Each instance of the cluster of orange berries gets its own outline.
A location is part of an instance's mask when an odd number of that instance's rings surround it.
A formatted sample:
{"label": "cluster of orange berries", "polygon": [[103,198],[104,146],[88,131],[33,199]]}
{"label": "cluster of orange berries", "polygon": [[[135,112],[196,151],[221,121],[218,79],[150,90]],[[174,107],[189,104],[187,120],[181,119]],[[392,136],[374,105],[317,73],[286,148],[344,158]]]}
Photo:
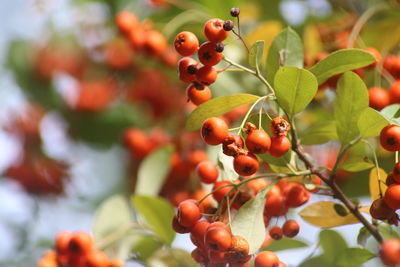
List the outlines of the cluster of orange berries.
{"label": "cluster of orange berries", "polygon": [[44,254],[44,256],[38,261],[38,267],[122,267],[124,266],[122,262],[118,260],[110,260],[106,254],[94,248],[94,242],[92,238],[88,233],[81,231],[71,233],[64,231],[57,235],[54,249]]}
{"label": "cluster of orange berries", "polygon": [[391,104],[399,104],[400,102],[400,80],[396,80],[394,83],[393,82],[387,91],[386,89],[379,87],[375,87],[371,88],[368,90],[369,98],[369,106],[377,110],[380,110]]}
{"label": "cluster of orange berries", "polygon": [[168,44],[166,39],[162,33],[154,29],[149,21],[141,23],[135,14],[127,11],[123,11],[118,13],[115,19],[118,28],[128,41],[130,45],[134,52],[141,52],[151,57],[159,59],[168,66],[174,66],[176,63],[177,57],[174,51],[168,47]]}
{"label": "cluster of orange berries", "polygon": [[[214,17],[206,22],[204,28],[204,34],[208,41],[200,45],[197,37],[191,32],[182,32],[177,35],[174,41],[174,45],[177,52],[183,57],[178,63],[179,79],[186,83],[190,83],[186,90],[186,94],[189,100],[195,105],[199,105],[211,99],[211,92],[208,86],[214,83],[217,78],[218,72],[213,66],[217,65],[222,60],[223,56],[224,44],[222,43],[228,36],[234,26],[231,20],[224,21]],[[203,64],[202,67],[196,59],[190,58],[197,52],[198,56],[198,60]],[[236,17],[239,15],[239,11],[232,13],[231,11],[232,16]]]}

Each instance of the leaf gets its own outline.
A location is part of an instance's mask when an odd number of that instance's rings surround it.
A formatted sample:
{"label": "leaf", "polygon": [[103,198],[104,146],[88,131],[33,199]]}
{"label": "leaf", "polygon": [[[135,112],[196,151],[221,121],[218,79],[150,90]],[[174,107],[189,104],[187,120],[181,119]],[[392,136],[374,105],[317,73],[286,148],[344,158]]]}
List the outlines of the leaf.
{"label": "leaf", "polygon": [[[376,199],[380,198],[379,189],[379,184],[380,184],[382,192],[382,196],[386,191],[387,187],[385,183],[387,175],[385,171],[383,169],[379,168],[377,172],[377,168],[373,168],[370,172],[369,177],[369,189],[372,201],[376,200]],[[378,177],[378,173],[381,180],[381,183],[379,183]]]}
{"label": "leaf", "polygon": [[321,201],[309,205],[302,210],[299,214],[303,220],[315,226],[326,228],[350,224],[354,224],[359,222],[356,217],[355,217],[350,213],[345,216],[339,216],[334,208],[335,202],[329,201]]}
{"label": "leaf", "polygon": [[322,256],[319,256],[308,259],[301,264],[300,267],[313,267],[330,266],[325,257],[321,255]]}
{"label": "leaf", "polygon": [[143,261],[147,260],[153,253],[163,246],[163,243],[157,238],[153,235],[140,233],[141,234],[135,233],[126,236],[119,244],[117,252],[118,259],[125,260],[131,255],[134,254],[134,258]]}
{"label": "leaf", "polygon": [[361,157],[352,157],[348,159],[343,163],[344,164],[339,165],[339,168],[347,171],[354,172],[358,172],[372,168],[375,166],[372,162],[366,161],[366,159]]}
{"label": "leaf", "polygon": [[261,246],[265,238],[265,227],[263,217],[266,195],[275,183],[271,183],[270,185],[266,187],[257,194],[257,196],[246,202],[239,210],[232,222],[232,234],[241,236],[246,239],[250,246],[249,250],[249,254],[255,253]]}
{"label": "leaf", "polygon": [[263,154],[261,155],[257,155],[257,157],[263,161],[276,166],[287,166],[290,162],[292,151],[290,150],[280,157],[279,158],[273,157],[268,153]]}
{"label": "leaf", "polygon": [[206,119],[211,117],[220,116],[228,112],[236,107],[246,104],[252,103],[261,98],[255,95],[247,94],[237,94],[233,95],[219,97],[212,99],[204,103],[199,106],[190,114],[185,126],[187,131],[193,131],[201,128],[203,123]]}
{"label": "leaf", "polygon": [[334,121],[327,121],[325,122],[317,123],[308,129],[302,134],[300,138],[300,142],[305,145],[311,145],[322,144],[332,140],[337,140],[338,138],[336,130],[336,122]]}
{"label": "leaf", "polygon": [[384,223],[383,223],[378,226],[379,231],[383,236],[386,239],[394,238],[399,239],[400,237],[400,233],[399,233],[397,228],[391,226],[391,225]]}
{"label": "leaf", "polygon": [[341,267],[356,267],[360,266],[372,258],[376,256],[376,255],[369,250],[364,248],[352,247],[350,248],[346,248],[342,253],[338,255],[338,257],[336,261],[336,266]]}
{"label": "leaf", "polygon": [[358,120],[358,128],[362,137],[374,137],[379,135],[381,130],[387,125],[389,124],[389,121],[380,113],[374,109],[368,107],[362,111]]}
{"label": "leaf", "polygon": [[360,246],[365,247],[368,239],[371,235],[369,231],[368,231],[364,226],[360,228],[357,238],[357,242]]}
{"label": "leaf", "polygon": [[358,75],[352,72],[347,72],[339,79],[337,93],[337,97],[335,103],[334,115],[336,120],[337,133],[340,141],[345,144],[349,143],[353,139],[360,133],[356,126],[359,118],[362,111],[369,106],[369,101],[367,87]]}
{"label": "leaf", "polygon": [[217,148],[219,148],[217,154],[218,152],[218,164],[222,172],[221,176],[232,181],[238,178],[238,175],[235,170],[234,170],[232,157],[225,155],[220,147]]}
{"label": "leaf", "polygon": [[313,66],[310,70],[316,77],[319,85],[323,84],[327,79],[335,75],[349,71],[367,66],[375,62],[375,58],[369,53],[363,50],[359,49],[343,49],[334,52],[329,55],[323,59]]}
{"label": "leaf", "polygon": [[337,232],[333,230],[327,229],[325,229],[320,232],[319,237],[319,243],[324,252],[324,257],[328,262],[333,263],[338,256],[348,247],[346,242],[341,235]]}
{"label": "leaf", "polygon": [[303,46],[302,41],[297,33],[289,27],[281,32],[274,40],[271,45],[268,54],[266,66],[266,77],[268,82],[274,87],[274,78],[280,66],[292,66],[302,68],[304,60]]}
{"label": "leaf", "polygon": [[265,250],[272,251],[279,251],[283,250],[296,249],[306,247],[310,246],[309,245],[303,241],[296,239],[284,237],[281,240],[277,241],[272,241],[265,249]]}
{"label": "leaf", "polygon": [[287,66],[288,67],[283,67],[278,70],[275,76],[275,91],[277,100],[280,105],[288,114],[293,115],[303,110],[311,101],[314,97],[317,91],[317,82],[315,77],[309,71],[295,67]]}
{"label": "leaf", "polygon": [[391,119],[400,117],[400,104],[393,104],[388,106],[387,106],[379,112],[385,117],[385,118],[389,120]]}
{"label": "leaf", "polygon": [[249,62],[250,66],[255,67],[255,68],[259,66],[261,60],[263,55],[263,51],[265,42],[263,40],[259,40],[255,42],[250,49],[249,56]]}
{"label": "leaf", "polygon": [[121,195],[114,195],[103,202],[99,207],[96,212],[93,228],[94,239],[98,241],[102,240],[111,234],[119,229],[126,227],[130,225],[132,220],[131,216],[131,212],[127,200]]}
{"label": "leaf", "polygon": [[175,248],[161,248],[153,254],[151,258],[150,257],[145,266],[150,267],[195,267],[199,265],[193,260],[191,256],[186,250]]}
{"label": "leaf", "polygon": [[157,149],[145,158],[139,166],[137,183],[135,191],[136,194],[153,196],[157,196],[169,172],[170,168],[170,164],[166,164],[169,162],[174,151],[173,145],[167,145]]}
{"label": "leaf", "polygon": [[134,195],[132,200],[135,208],[137,212],[139,218],[143,218],[151,229],[158,235],[163,242],[167,244],[171,244],[175,237],[175,233],[172,229],[171,224],[172,219],[175,215],[172,206],[165,200],[159,197],[155,197],[139,195]]}
{"label": "leaf", "polygon": [[334,208],[336,212],[338,215],[343,217],[349,214],[348,209],[347,211],[346,207],[341,204],[335,203],[334,206]]}

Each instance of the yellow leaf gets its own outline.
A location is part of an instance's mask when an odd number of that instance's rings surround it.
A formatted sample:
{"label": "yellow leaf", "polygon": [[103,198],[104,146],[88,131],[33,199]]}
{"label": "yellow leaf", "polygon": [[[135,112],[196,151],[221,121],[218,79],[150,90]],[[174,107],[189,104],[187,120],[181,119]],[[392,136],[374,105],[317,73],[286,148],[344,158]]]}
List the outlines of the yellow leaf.
{"label": "yellow leaf", "polygon": [[338,226],[359,223],[358,219],[350,213],[345,216],[341,216],[334,210],[334,205],[338,203],[331,201],[320,201],[322,202],[317,202],[307,206],[299,214],[303,220],[315,226],[324,228],[328,228]]}
{"label": "yellow leaf", "polygon": [[380,198],[379,183],[381,187],[382,193],[383,194],[384,194],[387,188],[386,184],[384,183],[386,180],[387,175],[385,171],[384,170],[379,168],[379,175],[381,182],[380,184],[379,182],[378,177],[378,173],[376,168],[372,168],[370,172],[369,179],[369,188],[372,201],[376,200],[376,199]]}
{"label": "yellow leaf", "polygon": [[271,44],[275,37],[281,32],[282,28],[282,24],[278,21],[266,21],[261,23],[252,31],[245,37],[246,43],[250,46],[254,43],[259,40],[263,40],[265,41],[263,57],[263,61],[265,61],[267,57],[268,51]]}

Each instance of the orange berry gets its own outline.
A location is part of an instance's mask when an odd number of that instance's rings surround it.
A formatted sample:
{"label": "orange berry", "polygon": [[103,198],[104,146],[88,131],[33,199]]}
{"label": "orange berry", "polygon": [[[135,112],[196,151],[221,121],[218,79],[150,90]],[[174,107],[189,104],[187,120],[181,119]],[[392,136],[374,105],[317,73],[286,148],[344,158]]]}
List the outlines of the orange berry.
{"label": "orange berry", "polygon": [[289,220],[285,222],[282,228],[283,232],[283,234],[287,237],[292,238],[296,236],[299,232],[300,231],[300,227],[298,223],[294,220]]}
{"label": "orange berry", "polygon": [[400,126],[394,125],[388,125],[381,130],[380,135],[380,143],[383,148],[387,150],[392,152],[399,151],[400,149]]}
{"label": "orange berry", "polygon": [[255,258],[255,262],[254,260],[255,267],[278,267],[279,265],[279,259],[276,255],[276,254],[270,251],[263,251],[259,253],[258,253],[256,257]]}
{"label": "orange berry", "polygon": [[200,68],[199,68],[196,73],[196,80],[200,83],[207,86],[212,84],[216,81],[218,73],[217,72],[212,66],[204,66]]}
{"label": "orange berry", "polygon": [[204,141],[209,145],[217,145],[221,144],[228,135],[228,127],[225,121],[222,119],[215,117],[211,117],[204,121],[204,122],[201,129],[201,135]]}
{"label": "orange berry", "polygon": [[73,255],[85,255],[92,250],[94,244],[93,241],[92,237],[87,233],[82,231],[79,231],[72,233],[68,246],[69,252]]}
{"label": "orange berry", "polygon": [[373,87],[368,90],[369,100],[369,106],[377,110],[380,110],[389,105],[390,105],[390,99],[389,92],[386,90],[382,88],[378,87]]}
{"label": "orange berry", "polygon": [[232,243],[231,233],[229,231],[222,227],[209,227],[206,233],[205,238],[205,244],[210,248],[214,250],[221,251],[225,251],[229,249],[231,247]]}
{"label": "orange berry", "polygon": [[269,235],[270,235],[272,239],[277,240],[283,239],[282,238],[283,232],[281,227],[277,226],[273,226],[269,231]]}
{"label": "orange berry", "polygon": [[195,200],[190,199],[184,201],[180,203],[178,207],[177,214],[178,220],[180,224],[186,227],[192,227],[201,217],[200,209]]}
{"label": "orange berry", "polygon": [[138,21],[137,17],[133,14],[127,11],[123,11],[119,13],[118,13],[115,20],[116,20],[117,27],[118,27],[120,31],[124,33],[128,33],[130,32],[138,26]]}
{"label": "orange berry", "polygon": [[271,140],[269,135],[263,130],[252,130],[247,136],[245,140],[245,142],[246,146],[249,151],[250,152],[256,154],[263,154],[267,152],[270,148],[271,144]]}
{"label": "orange berry", "polygon": [[196,105],[200,105],[205,102],[206,102],[211,99],[212,95],[210,88],[201,84],[193,83],[186,88],[186,95],[189,100],[194,104]]}
{"label": "orange berry", "polygon": [[205,36],[208,40],[216,43],[224,41],[228,36],[229,32],[224,30],[223,27],[224,21],[220,19],[216,18],[208,20],[205,24],[204,31]]}
{"label": "orange berry", "polygon": [[396,210],[400,208],[400,186],[399,184],[396,184],[389,186],[384,195],[384,200],[385,202],[391,209]]}
{"label": "orange berry", "polygon": [[218,168],[215,165],[215,164],[209,161],[203,161],[197,165],[196,170],[197,175],[198,175],[203,183],[210,184],[214,183],[218,178],[219,174]]}
{"label": "orange berry", "polygon": [[215,45],[217,45],[213,42],[206,42],[201,45],[199,49],[198,54],[199,61],[203,64],[207,66],[213,66],[217,64],[222,60],[223,56],[223,54],[215,50]]}
{"label": "orange berry", "polygon": [[196,36],[191,32],[184,31],[186,32],[182,32],[177,35],[174,41],[174,46],[176,51],[182,56],[191,56],[196,53],[197,50],[199,45],[199,42]]}
{"label": "orange berry", "polygon": [[291,147],[291,143],[289,139],[285,136],[275,136],[271,137],[271,145],[269,151],[270,155],[274,157],[280,157],[284,155],[285,153],[289,151]]}
{"label": "orange berry", "polygon": [[381,244],[379,254],[380,252],[380,257],[383,263],[388,266],[391,266],[400,264],[400,240],[398,239],[390,239],[385,241]]}

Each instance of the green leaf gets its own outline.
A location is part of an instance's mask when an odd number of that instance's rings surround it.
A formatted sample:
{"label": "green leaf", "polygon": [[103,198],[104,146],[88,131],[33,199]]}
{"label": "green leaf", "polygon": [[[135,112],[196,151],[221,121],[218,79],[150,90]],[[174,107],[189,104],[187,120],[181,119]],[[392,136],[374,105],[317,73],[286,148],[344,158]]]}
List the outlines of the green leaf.
{"label": "green leaf", "polygon": [[324,266],[331,267],[323,255],[322,255],[320,256],[319,256],[308,259],[301,264],[300,267],[319,267]]}
{"label": "green leaf", "polygon": [[358,120],[358,128],[362,137],[374,137],[379,135],[381,130],[387,125],[389,124],[389,121],[380,113],[374,109],[368,107],[362,111]]}
{"label": "green leaf", "polygon": [[356,267],[360,266],[372,258],[376,256],[376,255],[369,250],[367,249],[355,247],[350,247],[352,248],[347,248],[339,254],[337,259],[335,263],[336,263],[336,266],[341,267]]}
{"label": "green leaf", "polygon": [[175,233],[171,226],[171,221],[175,214],[173,209],[171,205],[165,200],[159,197],[155,197],[139,195],[134,195],[132,200],[138,215],[138,217],[144,219],[148,226],[153,230],[155,234],[159,236],[162,241],[167,244],[171,244],[175,237]]}
{"label": "green leaf", "polygon": [[187,119],[185,127],[187,131],[193,131],[201,128],[203,123],[206,119],[211,117],[220,116],[228,112],[236,107],[246,104],[252,103],[261,98],[255,95],[247,94],[237,94],[233,95],[219,97],[212,99],[204,103],[199,106],[190,114],[188,119]]}
{"label": "green leaf", "polygon": [[383,223],[378,226],[379,231],[383,236],[386,239],[394,238],[398,239],[400,238],[400,234],[397,229],[397,228],[391,226],[391,225],[384,223]]}
{"label": "green leaf", "polygon": [[341,142],[345,144],[350,142],[352,140],[359,134],[359,129],[355,127],[363,110],[368,107],[369,101],[367,87],[358,75],[352,72],[346,72],[338,81],[337,97],[335,103],[334,115],[336,120],[337,133]]}
{"label": "green leaf", "polygon": [[125,260],[131,255],[134,254],[133,258],[143,261],[147,260],[153,253],[163,246],[163,243],[157,238],[153,235],[141,233],[133,233],[135,234],[130,234],[124,237],[124,239],[120,242],[118,247],[117,254],[118,259]]}
{"label": "green leaf", "polygon": [[146,262],[145,266],[150,267],[195,267],[199,265],[193,260],[191,256],[186,250],[174,248],[162,248],[155,252],[151,258]]}
{"label": "green leaf", "polygon": [[130,225],[132,220],[131,216],[131,212],[127,200],[121,195],[115,195],[105,200],[99,207],[96,212],[93,228],[93,233],[95,240],[99,241],[102,240],[114,232],[118,231],[119,229],[124,228]]}
{"label": "green leaf", "polygon": [[277,241],[273,241],[263,250],[274,251],[279,251],[283,250],[296,249],[306,247],[310,246],[309,245],[303,241],[296,239],[284,237],[281,240]]}
{"label": "green leaf", "polygon": [[368,239],[371,235],[369,231],[363,226],[364,227],[361,227],[357,236],[357,242],[360,246],[365,247]]}
{"label": "green leaf", "polygon": [[289,115],[293,115],[301,111],[309,104],[316,94],[318,85],[316,79],[313,74],[308,71],[304,69],[300,69],[296,67],[286,66],[288,67],[283,67],[278,70],[275,76],[275,91],[277,100],[280,105]]}
{"label": "green leaf", "polygon": [[265,41],[263,40],[259,40],[255,42],[250,49],[249,56],[249,62],[250,66],[255,67],[255,68],[260,66],[259,65],[263,55],[263,51],[265,43]]}
{"label": "green leaf", "polygon": [[274,78],[276,73],[281,66],[292,66],[302,68],[303,66],[304,59],[303,44],[301,39],[297,33],[289,27],[281,32],[273,41],[269,50],[266,66],[266,77],[268,82],[274,87]]}
{"label": "green leaf", "polygon": [[313,145],[322,144],[332,140],[337,140],[338,138],[336,130],[336,122],[334,121],[324,121],[326,122],[321,122],[316,124],[312,126],[303,133],[300,138],[300,142],[305,145]]}
{"label": "green leaf", "polygon": [[340,234],[333,230],[325,229],[320,232],[319,237],[319,243],[324,252],[324,257],[328,262],[333,263],[338,256],[348,247],[346,242]]}
{"label": "green leaf", "polygon": [[310,70],[317,78],[319,86],[320,85],[325,82],[328,78],[341,73],[352,70],[367,66],[374,62],[375,62],[375,58],[369,53],[363,50],[359,49],[343,49],[334,52],[329,55],[323,59],[311,68]]}
{"label": "green leaf", "polygon": [[341,169],[343,169],[347,171],[354,172],[358,172],[372,168],[375,166],[373,163],[368,161],[369,160],[361,157],[352,157],[348,159],[338,167]]}
{"label": "green leaf", "polygon": [[280,167],[287,166],[290,162],[292,151],[290,150],[280,157],[279,158],[273,157],[268,153],[263,154],[261,155],[257,155],[257,157],[263,161],[276,166],[282,166]]}
{"label": "green leaf", "polygon": [[246,239],[250,246],[249,255],[255,253],[261,246],[265,238],[265,227],[263,217],[266,195],[275,183],[271,183],[270,185],[266,187],[258,193],[256,197],[246,202],[239,210],[232,222],[232,234],[241,236]]}
{"label": "green leaf", "polygon": [[173,145],[166,145],[156,150],[146,157],[142,162],[139,167],[138,172],[138,178],[136,187],[135,192],[137,194],[144,195],[157,196],[169,172],[170,168],[170,164],[168,164],[174,151]]}
{"label": "green leaf", "polygon": [[395,104],[387,106],[385,108],[380,111],[380,112],[385,118],[389,120],[391,119],[400,117],[400,104]]}

